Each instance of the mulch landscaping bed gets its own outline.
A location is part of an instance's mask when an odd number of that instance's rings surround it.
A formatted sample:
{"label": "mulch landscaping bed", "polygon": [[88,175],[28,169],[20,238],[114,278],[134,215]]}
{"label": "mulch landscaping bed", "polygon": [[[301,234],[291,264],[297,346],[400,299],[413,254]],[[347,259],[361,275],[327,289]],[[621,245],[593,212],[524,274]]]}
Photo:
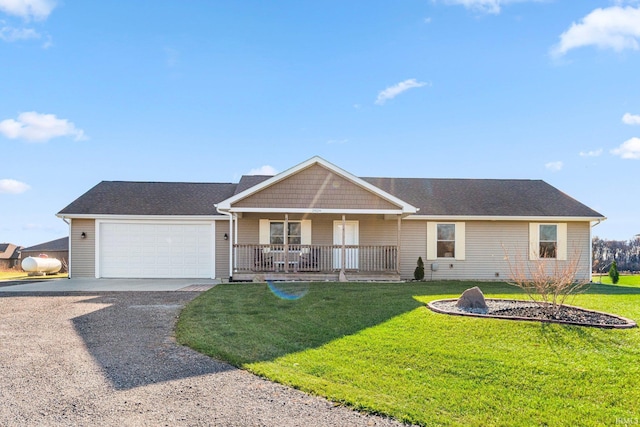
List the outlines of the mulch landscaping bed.
{"label": "mulch landscaping bed", "polygon": [[427,304],[428,308],[435,312],[446,314],[478,317],[547,322],[564,324],[605,328],[631,328],[637,326],[635,321],[617,315],[565,305],[555,315],[542,303],[517,300],[486,299],[487,310],[474,309],[470,310],[464,310],[456,307],[457,299],[435,300]]}

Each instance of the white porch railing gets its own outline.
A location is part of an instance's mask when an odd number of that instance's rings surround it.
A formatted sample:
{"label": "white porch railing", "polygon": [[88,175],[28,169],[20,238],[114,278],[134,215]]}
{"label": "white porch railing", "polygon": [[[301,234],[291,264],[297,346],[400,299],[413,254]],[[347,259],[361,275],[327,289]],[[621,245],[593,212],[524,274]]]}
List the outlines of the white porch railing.
{"label": "white porch railing", "polygon": [[247,272],[274,272],[297,273],[312,272],[329,273],[341,270],[344,265],[344,270],[364,272],[396,272],[398,267],[397,256],[398,251],[395,245],[377,246],[347,245],[283,245],[234,244],[234,272],[242,273]]}

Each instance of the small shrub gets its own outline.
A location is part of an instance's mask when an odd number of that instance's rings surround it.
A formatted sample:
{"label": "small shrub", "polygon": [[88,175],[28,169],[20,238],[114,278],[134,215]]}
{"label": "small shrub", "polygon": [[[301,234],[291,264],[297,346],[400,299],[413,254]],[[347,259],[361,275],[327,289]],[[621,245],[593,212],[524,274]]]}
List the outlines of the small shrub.
{"label": "small shrub", "polygon": [[619,280],[619,274],[616,261],[613,261],[613,262],[609,270],[609,277],[610,277],[613,284],[617,284]]}
{"label": "small shrub", "polygon": [[425,275],[423,259],[420,256],[417,261],[417,266],[415,270],[414,271],[414,279],[418,281],[422,281]]}

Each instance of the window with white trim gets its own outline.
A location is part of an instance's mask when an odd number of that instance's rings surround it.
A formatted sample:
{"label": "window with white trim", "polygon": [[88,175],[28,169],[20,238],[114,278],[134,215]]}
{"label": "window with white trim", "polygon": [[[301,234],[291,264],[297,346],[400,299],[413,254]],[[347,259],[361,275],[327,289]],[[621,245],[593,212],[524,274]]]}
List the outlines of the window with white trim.
{"label": "window with white trim", "polygon": [[455,224],[437,224],[437,234],[436,238],[437,242],[437,258],[455,258]]}
{"label": "window with white trim", "polygon": [[557,224],[540,224],[539,227],[539,251],[538,251],[540,258],[556,258],[557,256],[558,235]]}
{"label": "window with white trim", "polygon": [[465,260],[466,254],[466,226],[465,222],[427,222],[427,260],[446,259]]}
{"label": "window with white trim", "polygon": [[[284,237],[285,223],[277,221],[270,221],[270,244],[284,244],[285,240]],[[287,238],[288,244],[301,244],[301,240],[302,232],[301,222],[289,221],[287,225],[288,227]]]}
{"label": "window with white trim", "polygon": [[567,260],[568,238],[567,227],[567,223],[529,223],[529,241],[530,251],[529,260],[547,259]]}
{"label": "window with white trim", "polygon": [[[269,219],[259,219],[259,244],[264,245],[280,245],[284,244],[284,228],[285,221],[278,219],[273,220]],[[312,233],[311,220],[294,220],[288,222],[288,235],[289,244],[298,245],[311,245]]]}

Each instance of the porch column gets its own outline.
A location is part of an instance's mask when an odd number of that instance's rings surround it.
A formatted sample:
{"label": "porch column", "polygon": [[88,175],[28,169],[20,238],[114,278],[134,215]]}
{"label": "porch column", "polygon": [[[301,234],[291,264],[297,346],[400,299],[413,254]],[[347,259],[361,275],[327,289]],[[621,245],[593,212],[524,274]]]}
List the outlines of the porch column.
{"label": "porch column", "polygon": [[285,273],[288,273],[289,267],[289,253],[288,230],[288,214],[285,214],[284,225],[283,235],[284,245],[284,269]]}
{"label": "porch column", "polygon": [[400,263],[401,255],[400,257],[401,237],[401,219],[402,221],[401,215],[398,215],[397,224],[397,238],[396,259],[396,270],[399,275],[400,273]]}
{"label": "porch column", "polygon": [[341,275],[345,275],[346,253],[346,249],[345,245],[346,237],[346,217],[343,213],[342,218],[342,245],[341,250],[342,256],[341,254],[342,259],[341,268]]}

